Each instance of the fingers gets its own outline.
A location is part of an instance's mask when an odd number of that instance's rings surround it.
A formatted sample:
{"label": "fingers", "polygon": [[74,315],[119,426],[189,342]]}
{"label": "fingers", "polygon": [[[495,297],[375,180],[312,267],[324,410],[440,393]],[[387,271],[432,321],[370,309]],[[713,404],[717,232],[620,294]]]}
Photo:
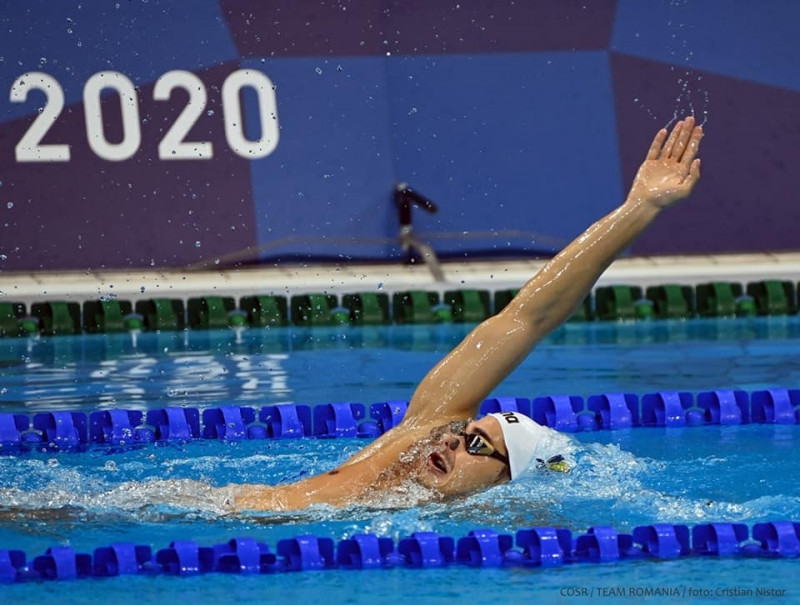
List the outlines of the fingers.
{"label": "fingers", "polygon": [[682,122],[681,131],[677,136],[673,147],[670,153],[670,158],[680,162],[682,157],[683,156],[694,128],[694,118],[690,115]]}
{"label": "fingers", "polygon": [[701,159],[696,159],[691,163],[688,180],[692,181],[692,187],[699,180],[700,176],[700,171]]}
{"label": "fingers", "polygon": [[690,194],[700,177],[700,159],[696,159],[691,162],[688,175],[683,183],[683,188],[687,197]]}
{"label": "fingers", "polygon": [[667,135],[667,130],[663,128],[657,132],[653,141],[648,151],[646,158],[648,160],[653,160],[658,159],[661,150],[665,139]]}
{"label": "fingers", "polygon": [[666,159],[671,157],[672,150],[674,146],[676,141],[682,130],[683,126],[683,121],[679,121],[674,127],[669,136],[661,152],[660,157],[662,159]]}
{"label": "fingers", "polygon": [[700,142],[703,136],[702,127],[698,126],[693,129],[684,153],[680,160],[681,164],[684,166],[685,170],[689,171],[691,166],[694,162],[696,156],[699,150]]}

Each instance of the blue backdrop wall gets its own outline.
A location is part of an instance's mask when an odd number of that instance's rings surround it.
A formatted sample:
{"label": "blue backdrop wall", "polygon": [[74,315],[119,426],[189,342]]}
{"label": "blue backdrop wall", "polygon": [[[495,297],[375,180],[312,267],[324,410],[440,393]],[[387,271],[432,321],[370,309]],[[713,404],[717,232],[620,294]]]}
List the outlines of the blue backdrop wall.
{"label": "blue backdrop wall", "polygon": [[705,124],[703,178],[693,199],[668,213],[632,248],[634,253],[692,253],[798,249],[796,181],[789,172],[800,140],[800,41],[792,29],[800,20],[800,4],[791,0],[567,0],[426,2],[422,0],[262,1],[225,0],[7,1],[0,3],[0,270],[180,266],[201,261],[213,267],[239,260],[399,259],[398,224],[391,197],[395,183],[404,180],[440,206],[437,215],[415,212],[414,227],[445,257],[551,253],[621,201],[654,131],[689,111]]}

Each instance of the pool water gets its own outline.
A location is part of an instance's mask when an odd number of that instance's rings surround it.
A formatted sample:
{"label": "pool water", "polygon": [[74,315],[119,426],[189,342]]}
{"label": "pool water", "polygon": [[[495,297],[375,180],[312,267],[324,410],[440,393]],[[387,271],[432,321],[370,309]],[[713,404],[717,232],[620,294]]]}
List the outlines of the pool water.
{"label": "pool water", "polygon": [[[480,526],[511,534],[522,528],[543,525],[567,527],[577,534],[594,525],[611,525],[623,532],[650,523],[756,522],[800,519],[800,457],[796,456],[800,433],[798,426],[746,425],[675,429],[653,428],[581,433],[577,468],[569,475],[527,475],[520,481],[454,503],[401,510],[334,509],[323,507],[297,512],[220,517],[218,503],[210,499],[180,500],[182,478],[220,485],[235,482],[280,483],[332,468],[365,444],[364,440],[257,441],[236,443],[204,441],[116,450],[98,447],[87,452],[34,453],[0,457],[0,548],[24,549],[30,559],[56,544],[69,544],[81,553],[124,540],[164,548],[174,539],[193,539],[206,546],[237,536],[251,536],[275,548],[278,540],[308,533],[339,540],[364,531],[398,539],[421,529],[459,537]],[[24,412],[110,408],[145,409],[185,405],[202,408],[225,403],[256,406],[272,403],[373,402],[407,398],[426,371],[466,334],[470,326],[439,325],[372,328],[284,329],[0,340],[0,412]],[[699,591],[693,602],[720,602],[719,589],[769,587],[786,590],[789,600],[800,598],[800,585],[793,560],[691,558],[682,560],[570,565],[556,569],[485,569],[337,571],[245,577],[216,574],[193,578],[135,577],[0,586],[9,603],[57,596],[68,601],[165,602],[187,597],[213,602],[324,598],[330,603],[410,598],[429,603],[464,599],[467,585],[471,595],[502,602],[587,600],[582,588],[690,587]],[[586,395],[622,391],[640,394],[662,390],[755,389],[800,386],[800,364],[796,357],[800,320],[795,318],[567,325],[548,338],[494,394],[528,397],[557,394]]]}

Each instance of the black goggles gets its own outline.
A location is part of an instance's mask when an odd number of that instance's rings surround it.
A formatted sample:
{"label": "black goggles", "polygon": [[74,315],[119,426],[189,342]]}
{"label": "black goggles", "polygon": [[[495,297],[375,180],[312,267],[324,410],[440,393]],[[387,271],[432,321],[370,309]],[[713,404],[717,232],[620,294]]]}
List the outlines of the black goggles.
{"label": "black goggles", "polygon": [[463,421],[456,421],[450,424],[450,430],[455,434],[459,436],[463,436],[465,440],[465,448],[468,453],[472,455],[489,457],[494,458],[502,462],[506,465],[510,466],[508,458],[497,451],[495,447],[490,443],[481,435],[477,433],[468,433],[466,430],[469,420]]}

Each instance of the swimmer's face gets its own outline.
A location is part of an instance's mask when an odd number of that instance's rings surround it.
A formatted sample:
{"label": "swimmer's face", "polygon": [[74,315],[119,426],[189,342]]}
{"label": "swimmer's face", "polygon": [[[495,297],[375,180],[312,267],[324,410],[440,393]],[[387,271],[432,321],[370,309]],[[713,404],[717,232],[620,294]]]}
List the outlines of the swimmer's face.
{"label": "swimmer's face", "polygon": [[[458,434],[460,428],[455,423],[432,430],[430,447],[423,461],[424,466],[421,470],[418,480],[425,486],[435,489],[444,496],[449,497],[476,493],[510,480],[510,470],[507,464],[494,457],[470,454],[467,450],[464,436]],[[507,458],[507,452],[500,425],[494,417],[488,416],[479,420],[467,422],[466,433],[479,435],[500,454]]]}

